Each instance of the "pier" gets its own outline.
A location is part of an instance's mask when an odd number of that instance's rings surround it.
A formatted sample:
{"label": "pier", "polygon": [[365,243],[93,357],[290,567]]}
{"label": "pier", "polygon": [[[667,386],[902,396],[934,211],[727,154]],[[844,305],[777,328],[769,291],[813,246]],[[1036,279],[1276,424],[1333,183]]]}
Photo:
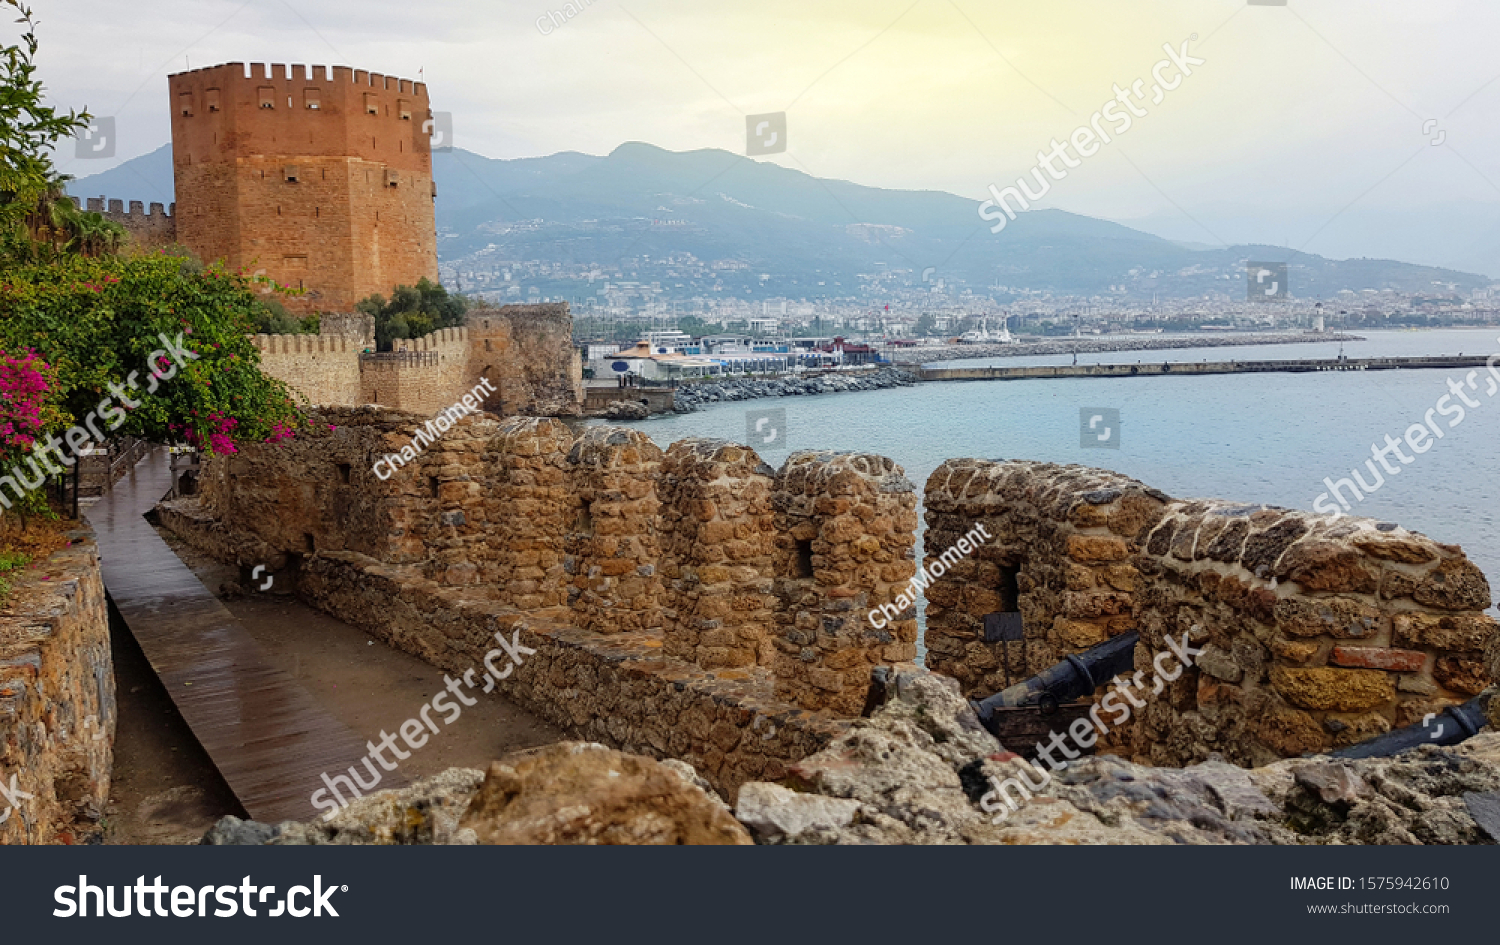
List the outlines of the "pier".
{"label": "pier", "polygon": [[1303,373],[1329,371],[1358,371],[1486,368],[1490,359],[1487,355],[1266,360],[1254,361],[1147,362],[1132,364],[1044,365],[1013,367],[996,367],[920,368],[920,378],[930,381],[1013,380],[1055,378],[1103,378],[1157,376],[1189,376],[1256,373]]}

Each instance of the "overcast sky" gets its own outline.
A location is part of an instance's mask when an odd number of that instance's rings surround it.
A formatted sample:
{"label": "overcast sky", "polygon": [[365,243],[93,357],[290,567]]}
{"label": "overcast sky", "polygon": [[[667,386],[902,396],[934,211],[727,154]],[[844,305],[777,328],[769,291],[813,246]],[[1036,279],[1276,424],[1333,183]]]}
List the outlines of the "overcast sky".
{"label": "overcast sky", "polygon": [[[746,114],[786,111],[789,150],[765,158],[818,175],[882,187],[943,190],[983,200],[990,182],[1004,187],[1030,170],[1054,137],[1063,142],[1122,86],[1144,79],[1146,116],[1055,184],[1042,205],[1122,222],[1172,238],[1210,244],[1272,242],[1334,257],[1385,256],[1500,275],[1500,9],[1493,0],[1289,0],[1288,6],[1250,6],[1239,0],[597,0],[557,26],[546,15],[567,5],[539,0],[154,0],[150,5],[112,0],[32,0],[41,24],[41,75],[53,103],[116,117],[120,143],[115,161],[77,161],[67,149],[58,164],[80,177],[168,142],[167,74],[228,61],[345,65],[427,81],[434,109],[453,112],[457,145],[499,159],[572,151],[601,155],[632,139],[675,150],[713,147],[744,153]],[[1157,105],[1149,102],[1153,65],[1184,43],[1203,62]]]}

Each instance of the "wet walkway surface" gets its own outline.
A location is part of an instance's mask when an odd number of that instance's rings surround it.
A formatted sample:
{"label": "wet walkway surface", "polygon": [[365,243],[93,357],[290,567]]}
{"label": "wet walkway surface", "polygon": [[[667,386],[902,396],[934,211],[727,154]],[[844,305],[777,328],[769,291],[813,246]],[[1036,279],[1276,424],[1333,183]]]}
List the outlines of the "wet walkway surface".
{"label": "wet walkway surface", "polygon": [[[360,762],[366,753],[364,740],[320,705],[291,674],[279,666],[248,631],[200,581],[143,516],[166,494],[171,484],[167,452],[157,448],[85,514],[97,535],[106,587],[115,606],[193,734],[247,812],[259,821],[308,820],[318,815],[309,798],[324,785],[321,773],[340,771]],[[387,773],[381,788],[400,786],[408,780],[400,770]]]}

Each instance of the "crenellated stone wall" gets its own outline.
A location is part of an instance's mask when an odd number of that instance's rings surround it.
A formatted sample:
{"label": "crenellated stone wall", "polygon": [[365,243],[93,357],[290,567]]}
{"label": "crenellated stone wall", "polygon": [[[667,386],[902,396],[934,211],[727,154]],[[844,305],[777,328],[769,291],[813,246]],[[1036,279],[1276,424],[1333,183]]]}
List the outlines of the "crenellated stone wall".
{"label": "crenellated stone wall", "polygon": [[629,429],[598,426],[586,430],[567,455],[570,489],[579,501],[578,517],[566,540],[565,570],[570,577],[567,601],[580,627],[602,633],[657,629],[662,625],[662,593],[660,573],[659,504],[656,489],[663,453],[646,435]]}
{"label": "crenellated stone wall", "polygon": [[1213,500],[1179,501],[1113,472],[1043,463],[951,460],[932,474],[926,493],[929,548],[981,521],[997,540],[977,551],[970,566],[952,571],[928,591],[928,666],[957,677],[970,694],[987,695],[1003,686],[1007,642],[983,642],[985,613],[1020,612],[1030,664],[1016,679],[1127,630],[1140,630],[1136,668],[1150,674],[1152,656],[1167,649],[1167,636],[1202,649],[1194,664],[1130,719],[1128,731],[1114,733],[1114,747],[1149,763],[1180,765],[1205,760],[1212,751],[1245,766],[1353,744],[1470,698],[1491,683],[1482,652],[1500,631],[1484,610],[1490,605],[1490,586],[1461,550],[1387,523]]}
{"label": "crenellated stone wall", "polygon": [[688,439],[672,444],[665,457],[661,477],[662,576],[665,584],[665,654],[708,668],[771,665],[775,616],[774,567],[773,471],[749,448],[720,439]]}
{"label": "crenellated stone wall", "polygon": [[445,328],[418,338],[398,341],[396,352],[361,355],[358,361],[361,389],[358,401],[326,401],[322,403],[356,403],[375,404],[406,411],[431,414],[449,407],[474,385],[468,374],[469,340],[466,328]]}
{"label": "crenellated stone wall", "polygon": [[490,521],[497,553],[492,565],[480,571],[481,582],[498,586],[499,599],[520,610],[535,610],[568,605],[567,536],[578,519],[579,500],[569,486],[568,456],[575,434],[555,418],[517,417],[503,421],[491,447],[498,469],[487,502],[496,510]]}
{"label": "crenellated stone wall", "polygon": [[1481,654],[1500,628],[1483,612],[1491,603],[1489,583],[1457,546],[1444,545],[1390,523],[1346,517],[1336,521],[1312,513],[1208,501],[1178,503],[1147,537],[1142,570],[1151,580],[1136,604],[1144,644],[1161,650],[1166,634],[1188,632],[1202,649],[1195,672],[1172,684],[1144,713],[1131,747],[1154,763],[1197,762],[1216,749],[1240,764],[1250,764],[1350,745],[1395,728],[1420,723],[1426,715],[1475,696],[1491,683]]}
{"label": "crenellated stone wall", "polygon": [[[1136,538],[1143,528],[1159,519],[1171,498],[1129,478],[1105,470],[1037,463],[957,459],[945,462],[928,479],[924,500],[927,529],[924,542],[930,560],[979,524],[994,536],[927,588],[927,666],[958,679],[966,694],[985,696],[1032,675],[1072,654],[1136,628],[1132,602],[1141,577],[1131,558],[1141,550]],[[1025,641],[1007,643],[983,642],[983,616],[993,613],[1020,613]]]}
{"label": "crenellated stone wall", "polygon": [[483,403],[483,410],[501,416],[579,416],[584,398],[581,357],[571,342],[572,320],[567,303],[471,308],[463,327],[441,329],[419,338],[397,341],[397,352],[374,353],[374,319],[363,314],[323,313],[319,335],[255,335],[253,341],[260,353],[262,370],[283,381],[315,406],[347,407],[368,404],[421,413],[432,413],[450,406],[482,379],[488,379],[494,391]]}
{"label": "crenellated stone wall", "polygon": [[[475,666],[496,629],[522,629],[546,657],[519,674],[509,692],[546,718],[627,749],[699,760],[721,788],[779,770],[867,707],[874,672],[915,658],[915,489],[894,461],[870,454],[802,451],[773,472],[750,448],[718,440],[684,440],[663,451],[637,430],[597,425],[578,434],[556,419],[468,417],[418,454],[412,436],[426,417],[371,406],[317,411],[305,436],[207,461],[199,496],[164,504],[162,522],[223,559],[295,565],[295,585],[310,602],[442,667]],[[1136,668],[1147,674],[1170,638],[1201,649],[1193,665],[1101,740],[1104,749],[1156,764],[1190,764],[1215,752],[1244,765],[1347,745],[1469,698],[1493,679],[1482,652],[1500,647],[1485,579],[1458,549],[1384,523],[1208,500],[1180,501],[1116,472],[1044,463],[956,459],[942,465],[927,482],[925,553],[934,581],[926,592],[928,665],[959,680],[966,695],[984,696],[1100,642],[1137,630]],[[986,642],[985,617],[996,613],[1020,618],[1022,642]],[[373,461],[406,450],[411,458],[387,477],[372,472]],[[693,719],[682,733],[666,719]]]}
{"label": "crenellated stone wall", "polygon": [[572,321],[568,303],[546,303],[471,309],[466,322],[470,340],[467,376],[475,381],[487,376],[499,392],[485,408],[500,415],[579,416],[584,398],[581,354],[572,344]]}
{"label": "crenellated stone wall", "polygon": [[259,353],[261,371],[282,381],[313,404],[361,402],[363,398],[360,359],[362,348],[357,340],[331,335],[290,334],[278,335],[256,334],[250,340]]}
{"label": "crenellated stone wall", "polygon": [[801,451],[792,453],[776,476],[775,491],[777,631],[775,666],[778,696],[811,710],[826,709],[846,716],[860,713],[865,705],[872,668],[915,659],[917,631],[914,608],[885,627],[875,627],[866,613],[895,600],[914,573],[915,490],[902,469],[889,459],[869,454]]}

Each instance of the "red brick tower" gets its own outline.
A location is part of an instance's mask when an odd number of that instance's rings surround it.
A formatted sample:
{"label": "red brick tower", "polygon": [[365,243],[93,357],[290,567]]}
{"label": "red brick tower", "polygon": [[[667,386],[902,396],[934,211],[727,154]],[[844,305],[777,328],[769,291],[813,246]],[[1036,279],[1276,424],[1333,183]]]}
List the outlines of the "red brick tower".
{"label": "red brick tower", "polygon": [[375,292],[388,296],[395,286],[438,277],[430,141],[423,124],[431,116],[425,84],[344,68],[230,63],[169,76],[178,239],[207,262],[224,259],[230,267],[259,271],[281,283],[307,288],[307,295],[285,300],[293,311],[351,311],[355,302]]}

